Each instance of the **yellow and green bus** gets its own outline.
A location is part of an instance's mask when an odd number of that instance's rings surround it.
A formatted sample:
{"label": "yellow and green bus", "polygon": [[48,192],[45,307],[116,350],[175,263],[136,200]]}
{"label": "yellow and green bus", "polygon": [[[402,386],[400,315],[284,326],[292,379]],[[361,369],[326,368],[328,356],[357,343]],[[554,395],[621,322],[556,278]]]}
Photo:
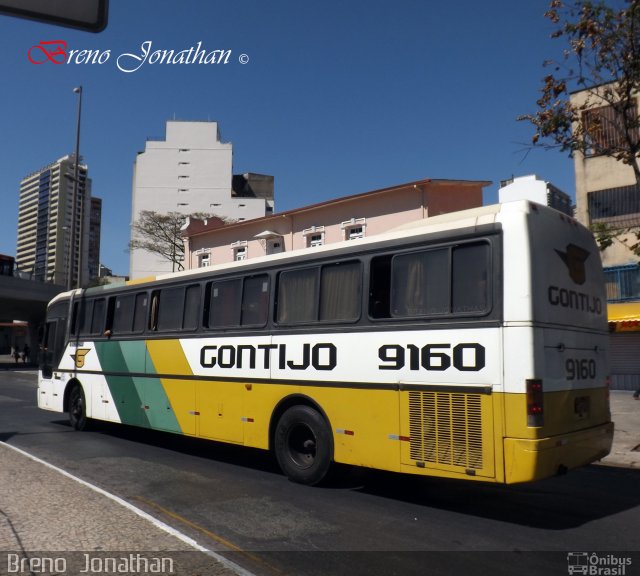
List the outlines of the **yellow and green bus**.
{"label": "yellow and green bus", "polygon": [[591,233],[574,220],[552,209],[524,201],[480,208],[422,220],[376,236],[186,271],[124,286],[76,290],[59,295],[49,305],[40,361],[38,407],[68,414],[73,428],[82,430],[92,418],[273,451],[284,474],[293,481],[313,485],[323,480],[334,463],[421,475],[509,483],[533,481],[596,461],[609,453],[613,434],[608,395],[608,342],[605,291],[599,253]]}

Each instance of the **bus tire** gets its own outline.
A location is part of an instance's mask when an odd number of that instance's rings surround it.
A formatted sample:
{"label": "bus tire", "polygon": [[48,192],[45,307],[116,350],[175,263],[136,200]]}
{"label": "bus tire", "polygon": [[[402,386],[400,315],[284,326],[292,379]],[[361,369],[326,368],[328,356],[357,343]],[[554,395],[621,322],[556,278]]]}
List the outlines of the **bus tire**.
{"label": "bus tire", "polygon": [[86,402],[84,392],[82,386],[79,384],[75,384],[71,390],[69,396],[68,412],[70,424],[75,430],[80,431],[86,430],[88,427],[88,419],[86,413]]}
{"label": "bus tire", "polygon": [[275,432],[274,443],[275,454],[281,469],[290,480],[297,483],[308,485],[315,485],[321,482],[327,475],[333,461],[333,443],[331,431],[325,419],[317,410],[305,405],[300,405],[289,408],[279,419]]}

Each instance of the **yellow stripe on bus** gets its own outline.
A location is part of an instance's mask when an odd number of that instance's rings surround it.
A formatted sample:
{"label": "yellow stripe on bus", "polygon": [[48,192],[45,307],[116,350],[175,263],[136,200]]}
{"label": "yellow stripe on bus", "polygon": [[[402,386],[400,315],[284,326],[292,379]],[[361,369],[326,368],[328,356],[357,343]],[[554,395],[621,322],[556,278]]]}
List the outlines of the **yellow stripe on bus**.
{"label": "yellow stripe on bus", "polygon": [[[187,380],[179,380],[171,378],[161,378],[161,382],[176,417],[183,433],[195,436],[196,426],[194,411],[195,401],[195,382]],[[153,363],[156,373],[160,375],[180,374],[189,375],[193,374],[179,341],[175,339],[166,340],[150,340],[146,342],[148,352]]]}

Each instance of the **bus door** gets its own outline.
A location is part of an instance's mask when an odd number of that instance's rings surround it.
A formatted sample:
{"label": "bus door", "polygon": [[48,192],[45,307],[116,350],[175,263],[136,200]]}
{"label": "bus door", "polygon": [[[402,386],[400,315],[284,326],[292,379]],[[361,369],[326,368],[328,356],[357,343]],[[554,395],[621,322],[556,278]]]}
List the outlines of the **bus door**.
{"label": "bus door", "polygon": [[44,328],[44,332],[40,348],[39,368],[41,372],[40,391],[38,402],[44,406],[49,406],[54,401],[53,392],[53,380],[62,380],[62,373],[56,371],[65,349],[67,314],[56,317],[52,316],[47,320]]}

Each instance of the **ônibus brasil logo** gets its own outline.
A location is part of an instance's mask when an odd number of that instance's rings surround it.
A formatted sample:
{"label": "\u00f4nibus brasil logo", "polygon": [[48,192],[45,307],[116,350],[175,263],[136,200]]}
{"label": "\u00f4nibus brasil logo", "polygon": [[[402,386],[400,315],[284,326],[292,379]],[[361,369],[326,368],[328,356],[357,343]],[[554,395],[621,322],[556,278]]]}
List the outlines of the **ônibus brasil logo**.
{"label": "\u00f4nibus brasil logo", "polygon": [[567,556],[567,562],[568,574],[571,576],[577,574],[585,576],[627,576],[626,568],[632,564],[632,558],[619,556],[612,554],[593,553],[581,552],[570,552]]}

